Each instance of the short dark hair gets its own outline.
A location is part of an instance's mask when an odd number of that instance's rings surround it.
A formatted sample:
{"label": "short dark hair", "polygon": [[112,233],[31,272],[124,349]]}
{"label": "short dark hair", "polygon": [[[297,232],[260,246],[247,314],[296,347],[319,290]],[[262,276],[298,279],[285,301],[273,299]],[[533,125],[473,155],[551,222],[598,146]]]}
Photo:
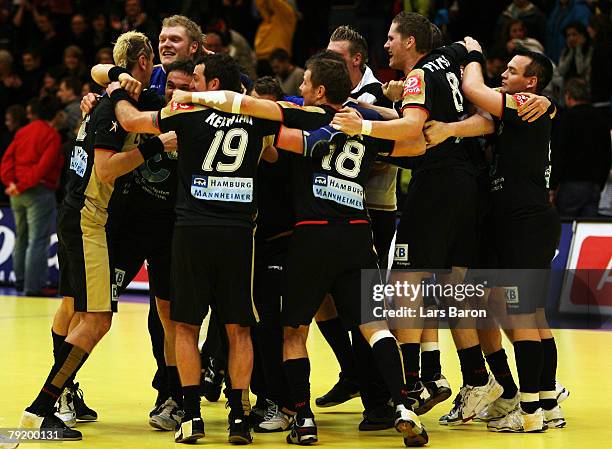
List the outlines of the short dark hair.
{"label": "short dark hair", "polygon": [[222,46],[227,47],[230,43],[227,34],[221,32],[221,31],[214,29],[212,29],[207,31],[207,35],[214,34],[218,36],[220,38]]}
{"label": "short dark hair", "polygon": [[416,51],[420,53],[426,53],[431,50],[432,40],[432,30],[430,21],[420,14],[412,12],[402,11],[394,17],[392,23],[396,24],[398,33],[405,39],[410,36],[414,37],[416,45]]}
{"label": "short dark hair", "polygon": [[184,59],[180,60],[177,60],[167,66],[166,70],[166,74],[176,71],[184,73],[188,75],[192,75],[195,67],[194,62],[190,59]]}
{"label": "short dark hair", "polygon": [[368,47],[366,39],[358,32],[349,26],[344,25],[336,28],[330,37],[330,41],[334,42],[339,41],[345,41],[349,42],[349,51],[352,57],[359,53],[362,55],[362,63],[361,68],[363,69],[368,59]]}
{"label": "short dark hair", "polygon": [[204,75],[207,81],[217,78],[220,83],[220,89],[224,90],[228,90],[240,93],[242,92],[240,73],[240,69],[236,61],[229,55],[221,53],[215,53],[217,54],[207,55],[196,59],[195,65],[204,64]]}
{"label": "short dark hair", "polygon": [[55,96],[48,95],[43,97],[39,100],[38,111],[38,117],[42,120],[50,121],[54,118],[57,113],[61,108],[61,103],[59,99]]}
{"label": "short dark hair", "polygon": [[282,90],[280,84],[277,79],[271,76],[265,76],[256,80],[253,86],[253,90],[259,95],[272,95],[277,101],[282,99],[284,95]]}
{"label": "short dark hair", "polygon": [[584,79],[578,78],[572,78],[567,81],[564,86],[564,93],[568,95],[572,99],[578,102],[590,102],[590,89],[588,83]]}
{"label": "short dark hair", "polygon": [[27,124],[27,118],[25,108],[20,104],[16,104],[9,106],[6,110],[6,114],[10,115],[13,120],[18,124],[17,128],[19,129]]}
{"label": "short dark hair", "polygon": [[440,28],[435,24],[431,22],[432,40],[431,49],[435,49],[443,46],[444,44],[444,34]]}
{"label": "short dark hair", "polygon": [[78,78],[74,77],[64,77],[59,84],[64,83],[67,89],[72,90],[75,95],[80,96],[81,94],[82,88],[82,84],[80,80]]}
{"label": "short dark hair", "polygon": [[329,50],[325,50],[311,57],[306,63],[306,69],[311,71],[310,78],[313,87],[317,87],[321,86],[325,87],[326,97],[329,102],[333,104],[343,104],[348,98],[352,89],[352,85],[346,64],[343,58],[335,52]]}
{"label": "short dark hair", "polygon": [[276,60],[280,62],[286,62],[290,61],[290,56],[288,52],[284,49],[280,48],[276,48],[278,49],[273,50],[270,55],[268,59],[270,61]]}
{"label": "short dark hair", "polygon": [[551,81],[553,73],[553,65],[549,58],[541,53],[536,52],[523,49],[517,49],[514,53],[515,56],[525,56],[531,59],[531,63],[525,68],[524,75],[525,77],[536,76],[538,80],[536,88],[536,92],[538,93],[545,89]]}
{"label": "short dark hair", "polygon": [[589,39],[589,35],[587,29],[587,28],[582,22],[578,21],[573,21],[565,26],[563,29],[564,36],[568,29],[574,29],[580,34],[581,34],[587,38],[587,40]]}

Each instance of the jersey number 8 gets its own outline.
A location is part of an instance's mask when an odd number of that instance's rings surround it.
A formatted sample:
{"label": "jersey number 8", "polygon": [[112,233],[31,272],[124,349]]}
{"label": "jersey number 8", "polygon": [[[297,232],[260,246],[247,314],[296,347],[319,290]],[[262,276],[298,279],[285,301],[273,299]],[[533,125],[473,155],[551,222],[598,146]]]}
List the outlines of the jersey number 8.
{"label": "jersey number 8", "polygon": [[[350,140],[345,143],[342,149],[342,152],[337,156],[335,164],[336,171],[340,174],[349,178],[355,178],[359,175],[362,159],[365,153],[365,148],[363,144],[357,141]],[[331,170],[331,160],[335,151],[332,151],[322,159],[322,168],[326,170]],[[348,168],[344,165],[348,160],[353,162],[352,168]]]}
{"label": "jersey number 8", "polygon": [[460,90],[460,84],[459,80],[456,75],[452,72],[447,72],[446,74],[447,80],[451,88],[454,104],[457,112],[460,113],[464,111],[463,104],[463,97]]}
{"label": "jersey number 8", "polygon": [[245,155],[248,142],[248,132],[241,128],[230,129],[226,134],[222,129],[217,131],[214,138],[204,159],[202,166],[202,171],[211,171],[215,170],[212,166],[220,146],[222,146],[222,151],[226,156],[233,157],[234,161],[231,163],[218,162],[216,165],[216,171],[224,173],[234,172],[240,167]]}

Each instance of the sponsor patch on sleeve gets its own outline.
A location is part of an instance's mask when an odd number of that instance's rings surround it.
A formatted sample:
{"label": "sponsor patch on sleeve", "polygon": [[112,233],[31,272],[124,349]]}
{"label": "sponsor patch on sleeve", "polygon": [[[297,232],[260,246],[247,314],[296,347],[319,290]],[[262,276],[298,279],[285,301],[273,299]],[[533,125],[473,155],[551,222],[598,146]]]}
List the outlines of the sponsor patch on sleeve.
{"label": "sponsor patch on sleeve", "polygon": [[529,99],[530,98],[526,96],[521,94],[514,94],[513,97],[519,107],[525,104]]}
{"label": "sponsor patch on sleeve", "polygon": [[404,83],[403,92],[403,97],[410,95],[420,95],[422,92],[422,79],[417,75],[412,75],[407,77]]}

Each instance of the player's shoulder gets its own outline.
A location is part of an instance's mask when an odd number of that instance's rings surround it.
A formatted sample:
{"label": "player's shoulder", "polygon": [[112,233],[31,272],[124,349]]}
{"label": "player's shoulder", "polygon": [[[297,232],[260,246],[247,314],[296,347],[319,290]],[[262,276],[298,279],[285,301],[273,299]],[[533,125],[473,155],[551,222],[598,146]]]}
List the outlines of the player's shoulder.
{"label": "player's shoulder", "polygon": [[326,110],[324,108],[317,106],[305,106],[301,105],[288,101],[277,101],[277,103],[282,109],[287,110],[298,110],[306,112],[325,114]]}

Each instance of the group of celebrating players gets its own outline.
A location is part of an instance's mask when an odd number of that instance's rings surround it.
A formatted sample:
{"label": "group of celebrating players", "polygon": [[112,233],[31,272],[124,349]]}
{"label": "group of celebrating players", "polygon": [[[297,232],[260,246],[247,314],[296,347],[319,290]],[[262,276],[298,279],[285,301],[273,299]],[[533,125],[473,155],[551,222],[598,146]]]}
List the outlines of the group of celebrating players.
{"label": "group of celebrating players", "polygon": [[[443,285],[462,283],[469,268],[487,268],[540,270],[549,268],[560,232],[559,220],[548,201],[549,141],[555,106],[539,94],[550,81],[553,66],[544,55],[519,50],[508,65],[499,90],[485,87],[482,71],[484,60],[479,43],[470,38],[444,47],[439,30],[420,14],[402,12],[392,20],[386,44],[391,68],[403,71],[406,79],[381,85],[367,66],[367,43],[357,32],[343,25],[332,34],[328,49],[308,59],[300,98],[284,99],[277,82],[269,77],[256,80],[248,94],[239,67],[229,55],[205,53],[201,28],[183,15],[165,18],[159,38],[160,66],[153,66],[154,51],[145,35],[131,31],[119,36],[112,53],[116,64],[94,66],[91,76],[107,89],[107,95],[83,99],[84,116],[69,163],[67,191],[58,218],[61,305],[53,321],[54,364],[39,394],[23,414],[21,428],[59,429],[63,440],[81,440],[75,420],[97,420],[97,414],[86,406],[74,378],[95,346],[109,330],[119,295],[147,260],[152,298],[149,327],[159,368],[154,383],[161,393],[149,418],[152,427],[175,431],[175,442],[193,442],[205,436],[200,406],[201,359],[198,344],[199,329],[210,308],[213,315],[208,333],[219,331],[227,345],[226,394],[229,405],[229,443],[251,444],[251,432],[289,431],[287,443],[306,445],[318,442],[316,422],[310,404],[310,364],[305,342],[314,317],[338,357],[343,372],[337,385],[317,403],[327,407],[360,395],[365,409],[360,430],[397,429],[406,446],[424,446],[430,439],[418,416],[451,396],[450,386],[441,373],[437,326],[409,326],[390,329],[388,322],[362,310],[361,271],[384,269],[395,233],[391,279],[418,284],[433,277]],[[556,386],[556,345],[544,315],[545,294],[533,297],[532,279],[506,280],[498,284],[519,293],[508,302],[503,327],[514,346],[519,386],[513,380],[502,344],[500,326],[454,325],[450,322],[464,381],[450,412],[439,419],[440,425],[457,426],[475,419],[485,421],[490,431],[537,432],[566,426],[558,401],[568,394]],[[411,168],[412,177],[396,231],[396,166]],[[479,137],[495,133],[491,161],[486,160]],[[480,299],[504,304],[504,289],[497,288]],[[445,307],[421,296],[410,306]],[[251,411],[249,389],[263,400]],[[256,387],[252,379],[254,359],[261,374]],[[391,307],[403,306],[397,297]]]}

